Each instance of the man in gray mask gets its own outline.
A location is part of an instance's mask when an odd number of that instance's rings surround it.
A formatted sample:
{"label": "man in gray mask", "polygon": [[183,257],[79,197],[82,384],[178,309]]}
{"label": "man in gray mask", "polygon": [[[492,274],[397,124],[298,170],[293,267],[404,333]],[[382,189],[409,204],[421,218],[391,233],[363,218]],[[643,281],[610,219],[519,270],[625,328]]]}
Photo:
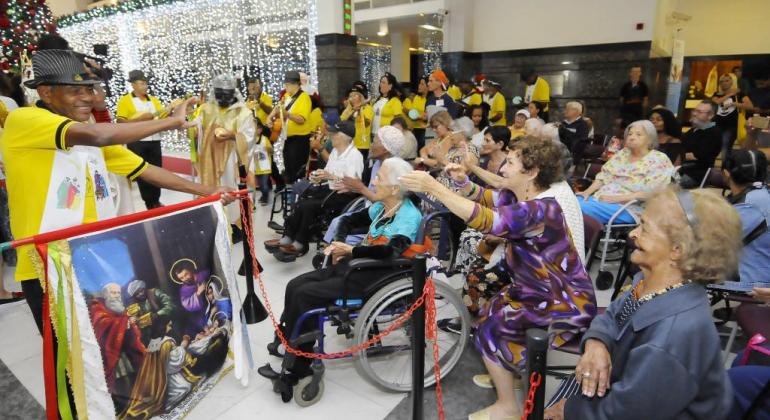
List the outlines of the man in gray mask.
{"label": "man in gray mask", "polygon": [[[207,103],[203,104],[200,116],[203,133],[201,143],[198,148],[199,154],[196,170],[203,185],[221,185],[237,188],[239,176],[238,167],[242,165],[249,167],[249,149],[255,140],[255,125],[252,112],[246,106],[237,89],[236,81],[231,75],[223,74],[212,79]],[[238,203],[233,203],[225,208],[229,223],[240,226],[240,213]]]}

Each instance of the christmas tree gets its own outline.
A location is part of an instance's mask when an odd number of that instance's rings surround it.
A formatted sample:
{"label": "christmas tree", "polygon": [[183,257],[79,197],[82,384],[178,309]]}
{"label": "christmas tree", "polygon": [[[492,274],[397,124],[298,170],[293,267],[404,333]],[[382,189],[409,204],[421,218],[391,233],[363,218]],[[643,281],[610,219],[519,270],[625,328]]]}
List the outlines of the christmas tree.
{"label": "christmas tree", "polygon": [[25,51],[29,54],[36,49],[39,37],[47,33],[55,32],[55,23],[45,0],[0,0],[0,70],[4,71],[13,70],[18,70],[21,55]]}

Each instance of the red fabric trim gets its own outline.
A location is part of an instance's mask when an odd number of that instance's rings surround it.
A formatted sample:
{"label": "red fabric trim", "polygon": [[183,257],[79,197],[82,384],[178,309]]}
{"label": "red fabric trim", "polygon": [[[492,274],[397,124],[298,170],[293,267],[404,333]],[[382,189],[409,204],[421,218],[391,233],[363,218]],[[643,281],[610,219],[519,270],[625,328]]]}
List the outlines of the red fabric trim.
{"label": "red fabric trim", "polygon": [[[108,219],[44,233],[25,238],[12,241],[10,246],[17,248],[22,245],[45,243],[116,227],[122,226],[182,210],[221,200],[221,193],[197,199],[153,209]],[[242,196],[248,194],[247,189],[230,193],[231,195]]]}
{"label": "red fabric trim", "polygon": [[[42,314],[43,322],[43,359],[46,412],[48,420],[58,420],[58,396],[56,382],[56,372],[53,342],[53,332],[51,320],[47,286],[43,290],[42,296],[43,302]],[[35,245],[38,253],[43,261],[44,277],[41,285],[47,285],[47,243],[40,243]]]}

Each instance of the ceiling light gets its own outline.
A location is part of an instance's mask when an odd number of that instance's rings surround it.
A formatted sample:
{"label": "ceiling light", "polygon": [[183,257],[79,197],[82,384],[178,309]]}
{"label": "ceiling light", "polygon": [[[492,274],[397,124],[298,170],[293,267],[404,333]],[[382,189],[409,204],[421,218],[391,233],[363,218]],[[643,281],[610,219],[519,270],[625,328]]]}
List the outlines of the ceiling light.
{"label": "ceiling light", "polygon": [[387,35],[388,33],[388,25],[387,20],[380,20],[379,26],[379,30],[377,33],[378,36],[383,37]]}
{"label": "ceiling light", "polygon": [[567,65],[572,64],[572,61],[564,61],[560,63],[563,65]]}

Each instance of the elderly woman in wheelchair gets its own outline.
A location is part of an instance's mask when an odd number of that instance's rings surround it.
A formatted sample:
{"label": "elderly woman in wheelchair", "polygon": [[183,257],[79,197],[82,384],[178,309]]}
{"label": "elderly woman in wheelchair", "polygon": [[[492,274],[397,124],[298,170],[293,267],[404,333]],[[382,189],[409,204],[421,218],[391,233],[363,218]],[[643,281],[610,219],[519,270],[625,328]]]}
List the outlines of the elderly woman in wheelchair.
{"label": "elderly woman in wheelchair", "polygon": [[[355,319],[355,332],[352,336],[357,343],[363,342],[385,327],[385,323],[394,321],[397,313],[404,313],[398,306],[411,296],[410,284],[404,283],[411,270],[410,266],[397,257],[415,252],[421,252],[416,243],[423,216],[404,190],[398,184],[398,178],[412,171],[411,165],[400,158],[389,158],[383,162],[375,181],[374,204],[368,208],[345,216],[340,223],[334,242],[325,249],[331,263],[320,269],[303,274],[290,281],[286,288],[284,310],[280,319],[280,328],[292,347],[307,352],[314,351],[321,352],[324,338],[323,320],[335,320],[340,327],[337,331],[350,336],[350,320]],[[308,358],[279,353],[281,341],[277,338],[267,346],[271,355],[284,358],[280,374],[267,365],[258,370],[261,375],[273,380],[274,389],[287,402],[293,397],[298,404],[305,406],[317,401],[323,389],[321,379],[323,365]],[[357,368],[370,380],[383,388],[400,391],[407,390],[412,382],[396,383],[388,377],[388,371],[393,369],[395,353],[410,354],[408,336],[405,345],[387,347],[382,343],[355,356]],[[456,293],[442,284],[436,292],[437,298],[450,303],[455,312],[446,316],[462,316],[462,303]],[[358,224],[369,224],[369,230],[363,243],[357,246],[344,243],[345,236]],[[375,351],[382,353],[387,351],[389,360],[383,366],[372,360]],[[450,348],[455,364],[465,343],[457,343]],[[362,271],[355,263],[363,261],[375,266]],[[347,313],[348,306],[354,309],[362,305],[360,313]],[[401,261],[401,272],[390,263]],[[379,291],[371,290],[372,285],[383,286]],[[358,303],[344,298],[359,298]],[[403,366],[409,372],[410,361]],[[384,276],[390,281],[381,281]]]}

